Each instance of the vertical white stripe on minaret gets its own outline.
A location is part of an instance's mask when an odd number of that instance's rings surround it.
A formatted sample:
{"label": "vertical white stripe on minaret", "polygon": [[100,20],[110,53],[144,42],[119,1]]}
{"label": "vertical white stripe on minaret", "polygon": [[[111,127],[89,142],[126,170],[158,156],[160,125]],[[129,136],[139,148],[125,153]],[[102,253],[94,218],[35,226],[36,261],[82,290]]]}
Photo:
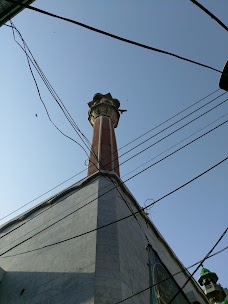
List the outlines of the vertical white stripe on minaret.
{"label": "vertical white stripe on minaret", "polygon": [[112,129],[113,127],[112,122],[110,117],[109,119],[109,126],[110,138],[111,154],[111,167],[113,171],[114,169],[114,161],[113,157],[114,159],[113,148],[113,142]]}
{"label": "vertical white stripe on minaret", "polygon": [[98,162],[97,166],[98,164],[98,169],[100,170],[102,169],[100,165],[101,161],[100,157],[101,155],[101,146],[102,130],[103,121],[103,117],[102,115],[98,118],[100,118],[100,122],[99,133],[98,148]]}

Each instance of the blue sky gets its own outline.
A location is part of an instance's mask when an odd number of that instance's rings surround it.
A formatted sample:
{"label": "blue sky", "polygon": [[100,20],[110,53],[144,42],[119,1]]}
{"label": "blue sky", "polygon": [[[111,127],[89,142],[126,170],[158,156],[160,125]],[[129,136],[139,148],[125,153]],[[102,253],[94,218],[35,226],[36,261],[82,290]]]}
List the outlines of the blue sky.
{"label": "blue sky", "polygon": [[[218,89],[219,73],[161,54],[123,43],[68,23],[24,9],[13,21],[22,34],[42,69],[82,131],[90,141],[92,136],[92,129],[87,119],[88,103],[96,93],[110,93],[121,102],[121,108],[129,110],[121,117],[116,133],[119,148],[210,93]],[[14,41],[11,30],[4,26],[0,28],[1,54],[0,95],[1,100],[0,125],[2,146],[0,162],[1,174],[0,213],[2,217],[53,187],[84,169],[87,156],[81,148],[62,136],[50,123],[40,101],[23,52]],[[33,5],[40,8],[87,24],[123,37],[178,54],[222,70],[227,60],[227,52],[228,44],[226,31],[208,16],[189,1],[137,1],[133,0],[103,1],[82,0],[74,1],[47,1],[37,0]],[[187,266],[203,258],[217,240],[227,226],[227,204],[228,168],[226,162],[196,181],[155,205],[150,211],[150,217],[182,262]],[[209,168],[227,156],[228,147],[227,138],[227,123],[213,132],[128,182],[127,185],[142,206],[148,198],[157,199]],[[188,136],[209,124],[228,112],[228,104],[224,104],[187,127],[121,166],[121,174],[123,181],[132,175],[123,176],[127,173]],[[66,121],[37,75],[36,75],[42,96],[55,123],[65,132],[77,140],[77,136]],[[217,272],[223,286],[228,286],[227,261],[227,251],[205,262],[206,267]],[[224,0],[210,2],[199,1],[227,24],[228,1]],[[175,129],[175,126],[120,159],[120,163],[124,160]],[[21,210],[23,211],[85,176],[86,172]],[[189,121],[219,102],[228,98],[226,94],[210,106],[206,107],[182,123]],[[191,138],[191,140],[227,119],[227,115]],[[228,245],[226,236],[216,249],[218,250]],[[121,154],[141,141],[120,150]],[[3,223],[19,213],[16,213],[0,222]],[[223,93],[220,89],[213,97]],[[147,139],[154,131],[141,139]]]}

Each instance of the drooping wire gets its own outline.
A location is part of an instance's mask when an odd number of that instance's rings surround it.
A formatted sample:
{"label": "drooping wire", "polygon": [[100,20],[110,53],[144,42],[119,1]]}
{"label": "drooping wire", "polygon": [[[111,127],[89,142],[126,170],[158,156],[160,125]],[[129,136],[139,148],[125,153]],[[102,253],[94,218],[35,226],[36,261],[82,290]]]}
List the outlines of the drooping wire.
{"label": "drooping wire", "polygon": [[[24,47],[16,40],[15,33],[14,35],[14,39],[15,41],[21,48],[25,53],[28,61],[30,60],[36,70],[46,86],[52,96],[60,108],[66,118],[75,131],[82,141],[88,150],[92,153],[94,153],[92,149],[91,145],[89,141],[86,137],[81,131],[74,120],[62,101],[52,86],[39,66],[32,53],[19,30],[16,27],[11,20],[11,26],[7,25],[5,26],[8,26],[12,28],[13,32],[13,34],[15,29],[17,33],[21,39],[23,43]],[[29,56],[26,50],[28,50],[28,51],[30,55]],[[88,155],[86,151],[87,157]]]}
{"label": "drooping wire", "polygon": [[[31,60],[31,62],[35,68],[51,94],[61,109],[64,115],[82,141],[90,152],[98,162],[100,165],[100,163],[92,145],[90,143],[86,136],[83,134],[79,128],[69,112],[66,108],[64,104],[48,80],[39,66],[28,46],[22,36],[22,35],[16,27],[11,20],[11,27],[16,30],[22,41],[24,46],[24,49],[18,42],[15,38],[14,34],[14,38],[18,45],[20,46],[22,50],[27,49],[30,54],[32,58],[26,53],[27,57]],[[90,159],[91,163],[96,166]],[[98,167],[97,170],[99,170]],[[89,158],[88,154],[87,155]]]}
{"label": "drooping wire", "polygon": [[24,51],[26,55],[26,57],[30,71],[36,87],[39,97],[42,103],[49,120],[58,131],[64,136],[74,142],[82,148],[88,157],[88,154],[84,147],[77,141],[64,133],[64,132],[61,131],[59,127],[55,124],[51,118],[47,108],[41,96],[40,90],[33,72],[30,63],[30,59],[26,50],[26,48],[23,48],[17,41],[15,37],[14,28],[16,31],[16,28],[12,25],[13,26],[5,25],[12,28],[13,34],[15,40],[20,46]]}
{"label": "drooping wire", "polygon": [[181,56],[170,52],[166,51],[153,47],[131,40],[112,34],[107,32],[87,25],[68,18],[63,17],[43,10],[37,8],[32,6],[27,5],[23,3],[20,3],[16,1],[12,0],[6,0],[6,1],[11,3],[16,4],[29,9],[46,15],[66,21],[72,23],[90,30],[109,37],[119,40],[126,43],[140,47],[146,49],[164,54],[192,63],[220,73],[222,73],[221,71],[212,67],[190,59]]}

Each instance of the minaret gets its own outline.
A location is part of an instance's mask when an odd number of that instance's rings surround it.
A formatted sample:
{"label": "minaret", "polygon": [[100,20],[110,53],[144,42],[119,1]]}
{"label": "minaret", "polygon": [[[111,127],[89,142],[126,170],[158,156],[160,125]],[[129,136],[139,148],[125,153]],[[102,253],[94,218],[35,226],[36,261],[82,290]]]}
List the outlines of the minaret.
{"label": "minaret", "polygon": [[221,285],[217,283],[218,279],[217,273],[211,272],[207,269],[203,267],[202,267],[198,281],[200,284],[200,285],[204,287],[204,292],[206,296],[209,301],[209,303],[214,304],[220,302],[224,300],[226,296],[226,294],[223,289]]}
{"label": "minaret", "polygon": [[89,176],[98,171],[102,170],[114,172],[119,176],[119,167],[117,147],[114,129],[118,124],[120,114],[118,109],[120,105],[120,102],[112,97],[110,93],[105,95],[98,93],[94,96],[92,101],[88,103],[90,108],[88,118],[94,130],[93,133],[92,145],[89,162],[88,169],[88,176]]}

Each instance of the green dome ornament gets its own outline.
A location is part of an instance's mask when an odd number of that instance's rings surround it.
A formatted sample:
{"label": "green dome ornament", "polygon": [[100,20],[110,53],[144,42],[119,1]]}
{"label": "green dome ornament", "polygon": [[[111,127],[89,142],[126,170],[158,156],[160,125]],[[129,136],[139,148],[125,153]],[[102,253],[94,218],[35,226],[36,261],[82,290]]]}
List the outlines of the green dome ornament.
{"label": "green dome ornament", "polygon": [[222,304],[228,304],[228,300],[227,302],[226,300],[221,303]]}
{"label": "green dome ornament", "polygon": [[211,273],[209,272],[211,271],[205,268],[204,267],[202,264],[202,268],[200,274],[201,275],[203,275],[207,273]]}

